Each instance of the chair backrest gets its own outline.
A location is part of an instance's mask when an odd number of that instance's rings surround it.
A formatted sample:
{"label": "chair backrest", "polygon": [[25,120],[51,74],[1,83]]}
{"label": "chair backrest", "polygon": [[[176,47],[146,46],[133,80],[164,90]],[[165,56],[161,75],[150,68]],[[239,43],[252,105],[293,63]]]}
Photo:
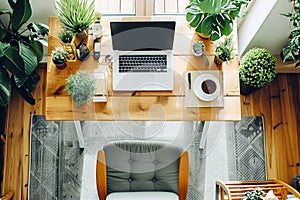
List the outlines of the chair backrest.
{"label": "chair backrest", "polygon": [[[138,141],[135,140],[131,141],[121,141],[110,143],[103,147],[103,151],[98,151],[97,177],[97,184],[99,196],[101,200],[101,195],[99,191],[99,185],[103,184],[104,176],[99,173],[98,172],[103,172],[105,168],[106,178],[106,188],[107,194],[115,192],[125,192],[148,191],[163,191],[172,192],[177,194],[182,192],[179,187],[185,187],[184,192],[185,192],[183,200],[186,196],[188,181],[180,181],[180,179],[188,179],[189,170],[188,169],[188,161],[186,160],[184,166],[181,158],[184,152],[186,155],[185,159],[187,159],[187,153],[182,150],[182,148],[172,144],[160,142],[146,141]],[[185,175],[184,176],[180,175],[180,171],[184,171]],[[105,166],[102,164],[99,162],[105,163]]]}
{"label": "chair backrest", "polygon": [[276,197],[280,200],[286,200],[288,195],[288,193],[292,194],[299,199],[300,195],[294,188],[293,188],[287,184],[278,180],[256,181],[219,181],[219,180],[216,182],[217,186],[217,190],[216,199],[220,199],[218,198],[221,197],[221,200],[224,200],[226,194],[228,200],[239,200],[245,197],[245,193],[247,192],[251,192],[257,188],[259,188],[266,193],[272,189]]}

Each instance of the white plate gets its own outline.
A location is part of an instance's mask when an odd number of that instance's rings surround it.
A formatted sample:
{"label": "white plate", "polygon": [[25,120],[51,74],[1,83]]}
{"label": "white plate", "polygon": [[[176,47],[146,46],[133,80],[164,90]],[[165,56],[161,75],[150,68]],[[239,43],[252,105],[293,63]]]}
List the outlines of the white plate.
{"label": "white plate", "polygon": [[[210,74],[203,74],[199,76],[195,79],[193,86],[193,90],[196,96],[200,99],[204,101],[211,101],[217,98],[220,94],[220,85],[219,81],[214,75]],[[212,81],[216,84],[216,88],[214,92],[210,94],[207,93],[202,90],[202,83],[207,80],[211,80]]]}

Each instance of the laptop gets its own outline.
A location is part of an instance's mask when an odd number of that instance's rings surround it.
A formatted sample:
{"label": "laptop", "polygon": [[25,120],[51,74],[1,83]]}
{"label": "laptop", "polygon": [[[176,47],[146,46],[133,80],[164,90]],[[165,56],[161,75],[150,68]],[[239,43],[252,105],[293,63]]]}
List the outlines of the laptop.
{"label": "laptop", "polygon": [[113,56],[113,80],[112,85],[114,91],[169,91],[173,90],[173,77],[172,52],[175,30],[175,21],[122,21],[118,22],[111,22],[110,25],[112,38]]}

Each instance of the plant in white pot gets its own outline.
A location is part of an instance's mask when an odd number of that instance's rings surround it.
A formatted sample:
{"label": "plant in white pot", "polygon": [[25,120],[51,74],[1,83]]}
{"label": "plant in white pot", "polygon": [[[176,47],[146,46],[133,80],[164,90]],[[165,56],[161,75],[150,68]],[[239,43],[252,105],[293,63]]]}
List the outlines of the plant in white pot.
{"label": "plant in white pot", "polygon": [[87,0],[56,0],[56,9],[57,9],[56,13],[63,28],[75,34],[78,39],[81,40],[87,37],[87,30],[94,20],[94,16],[95,0],[93,0],[90,2]]}
{"label": "plant in white pot", "polygon": [[75,105],[80,106],[91,100],[91,97],[95,94],[96,88],[96,79],[85,71],[83,70],[79,70],[74,74],[69,76],[67,80],[67,84],[66,89],[68,93],[72,96],[72,99],[75,104]]}
{"label": "plant in white pot", "polygon": [[239,72],[240,76],[240,90],[242,95],[247,95],[253,92],[258,89],[263,87],[272,81],[276,76],[276,59],[268,50],[261,48],[252,48],[243,56],[241,60]]}

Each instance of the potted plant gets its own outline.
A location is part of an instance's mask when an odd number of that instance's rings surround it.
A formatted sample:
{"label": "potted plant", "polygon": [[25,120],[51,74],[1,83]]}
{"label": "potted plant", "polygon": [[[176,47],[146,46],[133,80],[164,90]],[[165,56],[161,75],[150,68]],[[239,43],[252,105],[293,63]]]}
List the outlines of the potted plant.
{"label": "potted plant", "polygon": [[54,64],[55,64],[58,69],[62,69],[66,68],[67,64],[66,64],[67,62],[66,51],[64,46],[58,46],[60,47],[56,47],[54,51],[53,49],[51,56],[52,54],[52,60]]}
{"label": "potted plant", "polygon": [[66,57],[68,61],[76,61],[76,48],[73,39],[74,39],[73,35],[74,34],[69,31],[65,30],[61,30],[58,36],[63,43],[66,51]]}
{"label": "potted plant", "polygon": [[94,23],[100,23],[101,22],[102,14],[99,12],[94,12]]}
{"label": "potted plant", "polygon": [[209,36],[212,41],[218,40],[221,36],[225,35],[229,35],[233,30],[233,22],[236,18],[243,17],[246,13],[242,9],[243,6],[247,6],[250,1],[248,0],[224,0],[220,1],[212,0],[190,0],[189,4],[186,8],[186,19],[191,27],[194,27],[197,33],[201,33],[205,36]]}
{"label": "potted plant", "polygon": [[300,8],[300,0],[290,0],[292,1],[294,5],[293,7],[293,11],[288,13],[282,14],[283,15],[289,18],[292,23],[293,28],[291,32],[288,40],[288,44],[284,47],[283,48],[281,54],[283,61],[283,62],[288,61],[296,61],[296,63],[295,67],[299,67],[300,65],[300,14],[299,16]]}
{"label": "potted plant", "polygon": [[[36,69],[43,56],[43,45],[47,46],[47,42],[48,26],[38,23],[28,22],[32,13],[31,5],[29,0],[14,0],[16,1],[7,0],[10,9],[1,9],[0,14],[0,89],[0,105],[6,108],[10,100],[11,90],[11,83],[15,88],[27,102],[33,105],[35,104],[35,100],[31,94],[40,78]],[[22,25],[26,24],[26,26]]]}
{"label": "potted plant", "polygon": [[76,36],[79,40],[83,40],[87,35],[87,30],[94,20],[94,13],[95,3],[94,5],[95,0],[93,0],[90,2],[87,0],[56,0],[56,6],[57,12],[56,12],[60,22],[61,23],[63,28],[71,32],[76,35]]}
{"label": "potted plant", "polygon": [[242,200],[263,200],[262,195],[266,193],[262,190],[263,189],[257,188],[255,189],[251,192],[246,192],[245,195]]}
{"label": "potted plant", "polygon": [[75,105],[80,106],[82,105],[91,99],[91,97],[95,94],[96,88],[96,79],[92,77],[94,76],[88,74],[86,71],[82,70],[78,70],[75,74],[69,76],[67,80],[67,85],[66,89],[71,96],[75,104]]}
{"label": "potted plant", "polygon": [[267,84],[271,82],[276,76],[276,59],[268,50],[261,48],[251,48],[242,58],[240,64],[239,75],[240,73],[240,89],[242,95],[247,95],[256,90],[263,87]]}
{"label": "potted plant", "polygon": [[232,36],[227,36],[229,37],[225,37],[224,41],[221,41],[217,47],[216,46],[214,62],[216,63],[219,69],[222,69],[222,63],[226,61],[232,60],[234,57],[234,47],[233,40]]}

